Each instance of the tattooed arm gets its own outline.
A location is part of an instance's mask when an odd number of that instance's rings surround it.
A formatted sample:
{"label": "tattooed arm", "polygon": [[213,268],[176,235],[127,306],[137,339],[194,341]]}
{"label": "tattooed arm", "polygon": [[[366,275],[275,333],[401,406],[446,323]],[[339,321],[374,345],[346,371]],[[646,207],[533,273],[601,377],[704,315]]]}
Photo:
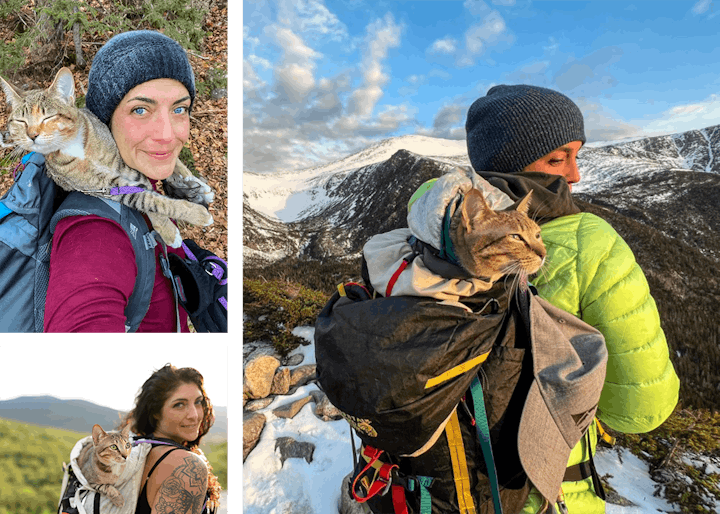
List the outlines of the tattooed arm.
{"label": "tattooed arm", "polygon": [[198,455],[184,452],[172,452],[178,454],[177,458],[173,459],[174,468],[168,469],[169,474],[165,473],[158,477],[162,481],[153,502],[152,514],[200,514],[205,500],[207,488],[207,466]]}

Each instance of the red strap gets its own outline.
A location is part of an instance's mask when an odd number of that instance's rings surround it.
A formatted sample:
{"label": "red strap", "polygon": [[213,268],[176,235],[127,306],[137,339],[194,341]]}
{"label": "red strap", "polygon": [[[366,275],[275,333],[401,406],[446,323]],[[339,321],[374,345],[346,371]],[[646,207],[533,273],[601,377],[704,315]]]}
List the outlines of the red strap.
{"label": "red strap", "polygon": [[391,473],[393,469],[398,467],[397,465],[383,464],[378,472],[378,477],[372,482],[370,487],[367,492],[366,496],[362,497],[358,496],[356,492],[357,481],[371,468],[374,463],[381,455],[383,451],[370,446],[365,446],[362,451],[370,460],[360,473],[355,478],[352,487],[352,494],[356,502],[363,503],[378,494],[382,493],[390,486],[391,480]]}
{"label": "red strap", "polygon": [[389,297],[394,286],[397,280],[402,272],[408,265],[409,261],[403,258],[403,261],[399,267],[393,275],[388,283],[385,294],[385,297]]}
{"label": "red strap", "polygon": [[405,498],[405,493],[403,487],[398,485],[392,485],[392,500],[395,514],[408,514],[407,506]]}

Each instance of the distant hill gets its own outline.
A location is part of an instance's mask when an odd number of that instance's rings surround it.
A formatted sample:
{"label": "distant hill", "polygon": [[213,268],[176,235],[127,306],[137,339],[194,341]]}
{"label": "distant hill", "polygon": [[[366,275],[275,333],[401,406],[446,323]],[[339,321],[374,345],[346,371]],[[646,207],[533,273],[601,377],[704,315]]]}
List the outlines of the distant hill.
{"label": "distant hill", "polygon": [[[14,420],[37,425],[57,428],[84,433],[89,433],[93,424],[99,424],[107,429],[114,428],[126,413],[111,408],[105,407],[83,400],[64,400],[49,396],[26,396],[0,402],[0,418]],[[218,440],[227,438],[227,408],[215,406],[216,419],[215,423],[207,438]]]}

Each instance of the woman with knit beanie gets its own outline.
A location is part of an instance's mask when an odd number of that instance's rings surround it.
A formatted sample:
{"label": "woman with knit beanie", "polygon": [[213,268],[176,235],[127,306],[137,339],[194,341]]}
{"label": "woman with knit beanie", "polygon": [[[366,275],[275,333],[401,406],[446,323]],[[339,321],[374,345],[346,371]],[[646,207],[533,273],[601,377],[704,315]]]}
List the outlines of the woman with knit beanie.
{"label": "woman with knit beanie", "polygon": [[[600,330],[604,335],[609,354],[606,377],[597,412],[599,420],[614,430],[625,433],[643,433],[655,429],[671,414],[678,400],[679,381],[669,357],[668,346],[660,324],[657,308],[644,275],[627,244],[608,223],[593,214],[580,212],[571,195],[572,184],[581,180],[575,158],[586,140],[582,115],[576,104],[565,95],[549,89],[525,85],[501,85],[494,87],[470,106],[466,124],[468,152],[471,164],[479,175],[504,192],[515,202],[533,189],[529,215],[541,224],[543,240],[547,248],[547,260],[543,270],[533,281],[542,297]],[[604,494],[591,461],[597,442],[597,429],[591,424],[590,437],[582,440],[572,451],[562,488],[565,503],[570,514],[605,513]],[[522,511],[528,514],[542,511],[542,497],[534,490]]]}
{"label": "woman with knit beanie", "polygon": [[[190,112],[196,93],[193,71],[184,49],[174,40],[155,31],[133,31],[116,35],[101,48],[93,59],[89,75],[86,107],[110,128],[125,163],[146,175],[155,187],[157,181],[168,178],[172,173],[179,154],[190,133]],[[65,217],[58,222],[53,238],[44,323],[44,330],[48,332],[124,332],[126,328],[126,310],[139,273],[134,248],[125,229],[114,221],[94,215]],[[153,280],[149,308],[137,327],[138,332],[158,332],[189,331],[186,311],[177,308],[171,283],[163,274],[159,258],[161,244],[155,247],[155,272],[146,283],[137,286],[149,287]],[[182,248],[168,248],[169,252],[185,259],[185,253]]]}

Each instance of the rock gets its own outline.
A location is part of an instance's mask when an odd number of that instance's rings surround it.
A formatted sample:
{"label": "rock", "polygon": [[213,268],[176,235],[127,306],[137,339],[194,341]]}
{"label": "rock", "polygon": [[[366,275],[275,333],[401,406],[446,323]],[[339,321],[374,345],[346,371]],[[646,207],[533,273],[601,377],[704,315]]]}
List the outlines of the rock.
{"label": "rock", "polygon": [[304,385],[316,378],[316,364],[310,364],[297,367],[291,371],[290,387],[299,387]]}
{"label": "rock", "polygon": [[264,408],[268,406],[275,398],[271,396],[266,398],[248,401],[244,406],[246,410],[250,412],[254,412]]}
{"label": "rock", "polygon": [[304,360],[304,356],[302,353],[298,353],[286,357],[281,361],[284,366],[296,366],[300,364]]}
{"label": "rock", "polygon": [[345,476],[342,482],[340,494],[339,504],[338,506],[339,514],[371,514],[369,508],[364,504],[358,503],[350,496],[349,489],[349,484],[352,474],[352,472]]}
{"label": "rock", "polygon": [[249,416],[243,418],[243,463],[248,455],[258,442],[266,421],[265,415],[258,413],[254,413]]}
{"label": "rock", "polygon": [[272,412],[278,417],[291,419],[301,410],[303,406],[310,402],[312,398],[308,396],[300,400],[295,401],[277,408]]}
{"label": "rock", "polygon": [[309,393],[313,400],[316,404],[320,404],[320,403],[325,396],[326,396],[324,392],[320,390],[313,390],[309,392]]}
{"label": "rock", "polygon": [[317,405],[314,413],[324,421],[328,421],[340,419],[342,418],[340,410],[335,407],[329,400],[326,395],[323,395],[322,399]]}
{"label": "rock", "polygon": [[226,88],[215,88],[211,93],[211,98],[215,100],[226,97],[228,93]]}
{"label": "rock", "polygon": [[291,372],[289,368],[283,368],[275,372],[272,384],[270,394],[282,395],[287,394],[290,388]]}
{"label": "rock", "polygon": [[280,457],[282,465],[289,458],[304,458],[307,463],[311,463],[313,459],[313,454],[315,447],[314,443],[304,442],[299,442],[290,437],[281,437],[276,440],[275,449],[280,451]]}
{"label": "rock", "polygon": [[267,355],[261,355],[249,361],[245,367],[244,372],[244,378],[243,391],[248,399],[258,399],[267,397],[270,394],[275,373],[280,364],[279,360],[273,356]]}

